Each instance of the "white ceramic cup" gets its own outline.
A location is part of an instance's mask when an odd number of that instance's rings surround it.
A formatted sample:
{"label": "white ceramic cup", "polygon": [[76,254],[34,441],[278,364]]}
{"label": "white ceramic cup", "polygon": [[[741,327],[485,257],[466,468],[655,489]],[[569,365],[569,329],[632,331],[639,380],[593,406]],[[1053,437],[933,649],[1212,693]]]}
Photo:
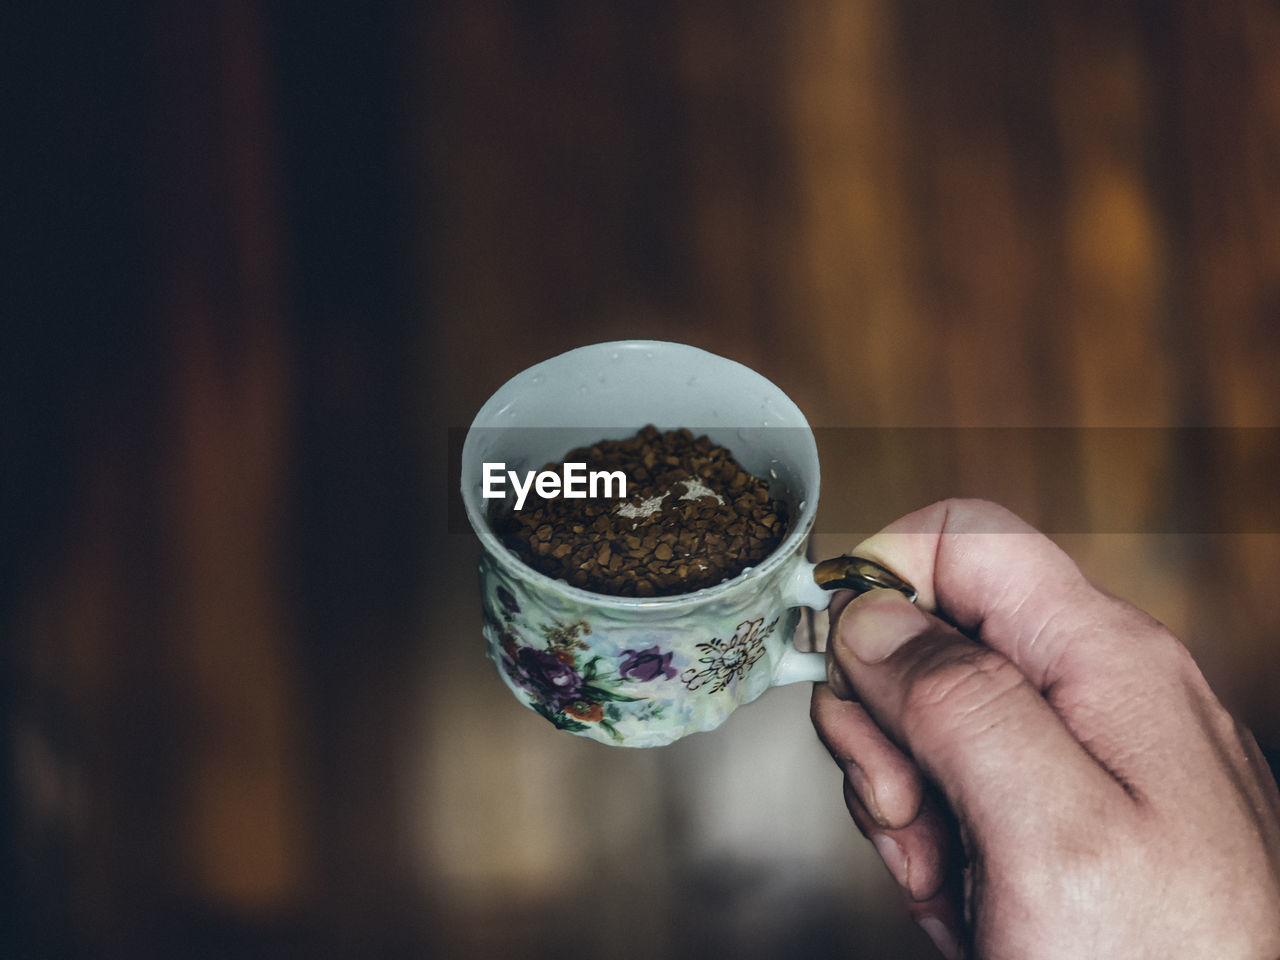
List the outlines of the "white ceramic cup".
{"label": "white ceramic cup", "polygon": [[[817,508],[820,479],[816,441],[801,411],[777,386],[744,365],[687,345],[657,341],[621,341],[588,345],[546,360],[514,376],[481,407],[465,439],[461,463],[462,496],[468,518],[481,542],[480,581],[487,652],[515,697],[560,728],[613,745],[654,746],[719,726],[737,706],[752,701],[772,685],[826,679],[824,654],[798,652],[791,642],[802,607],[825,609],[835,588],[892,587],[915,599],[911,586],[872,562],[844,556],[813,565],[803,554]],[[483,498],[483,464],[500,462],[522,474],[560,460],[567,451],[606,439],[625,439],[650,422],[662,430],[686,427],[729,449],[747,471],[770,482],[770,495],[788,503],[791,530],[763,563],[717,585],[680,595],[645,598],[611,596],[580,589],[531,569],[502,544],[489,525],[497,502]]]}

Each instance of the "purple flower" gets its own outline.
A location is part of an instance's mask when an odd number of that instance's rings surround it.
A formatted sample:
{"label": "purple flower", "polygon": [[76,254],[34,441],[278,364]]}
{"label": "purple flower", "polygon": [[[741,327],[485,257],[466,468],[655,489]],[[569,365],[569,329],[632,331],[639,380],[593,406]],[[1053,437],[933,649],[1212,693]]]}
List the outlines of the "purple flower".
{"label": "purple flower", "polygon": [[510,591],[503,586],[498,586],[496,591],[498,599],[505,610],[510,614],[520,613],[520,609],[515,598]]}
{"label": "purple flower", "polygon": [[619,669],[620,677],[643,681],[652,681],[662,676],[669,680],[675,677],[677,671],[671,667],[672,652],[661,653],[657,645],[641,651],[631,650],[623,650],[624,659]]}
{"label": "purple flower", "polygon": [[514,661],[509,662],[508,672],[516,682],[538,696],[553,710],[558,710],[565,704],[579,699],[584,681],[573,667],[548,652],[529,647],[521,647]]}

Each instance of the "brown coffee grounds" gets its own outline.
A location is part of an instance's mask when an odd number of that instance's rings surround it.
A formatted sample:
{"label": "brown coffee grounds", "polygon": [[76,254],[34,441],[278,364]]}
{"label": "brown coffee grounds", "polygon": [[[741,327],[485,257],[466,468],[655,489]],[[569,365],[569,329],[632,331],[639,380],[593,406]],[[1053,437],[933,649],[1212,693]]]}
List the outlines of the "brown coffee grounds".
{"label": "brown coffee grounds", "polygon": [[[766,482],[745,471],[726,448],[715,444],[705,435],[695,438],[687,428],[661,433],[651,424],[629,439],[604,441],[567,452],[563,462],[585,462],[587,471],[620,470],[627,476],[627,500],[540,498],[532,490],[522,510],[509,513],[494,526],[499,536],[526,564],[549,576],[601,594],[642,597],[675,595],[715,585],[764,560],[787,536],[788,516],[786,503],[770,497]],[[559,464],[548,464],[544,470],[558,470]]]}

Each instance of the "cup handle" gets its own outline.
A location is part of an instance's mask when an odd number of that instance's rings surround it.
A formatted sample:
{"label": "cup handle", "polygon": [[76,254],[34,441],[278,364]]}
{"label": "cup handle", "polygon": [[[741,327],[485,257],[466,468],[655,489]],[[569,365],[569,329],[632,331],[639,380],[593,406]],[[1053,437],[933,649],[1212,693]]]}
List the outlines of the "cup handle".
{"label": "cup handle", "polygon": [[[788,583],[787,600],[789,606],[804,605],[816,610],[826,609],[830,602],[836,589],[850,589],[860,593],[879,588],[898,590],[914,604],[918,595],[916,588],[906,580],[879,564],[865,558],[850,556],[840,556],[813,564],[800,557]],[[801,652],[788,644],[779,662],[773,682],[777,685],[798,682],[821,682],[827,679],[825,654],[817,652]]]}

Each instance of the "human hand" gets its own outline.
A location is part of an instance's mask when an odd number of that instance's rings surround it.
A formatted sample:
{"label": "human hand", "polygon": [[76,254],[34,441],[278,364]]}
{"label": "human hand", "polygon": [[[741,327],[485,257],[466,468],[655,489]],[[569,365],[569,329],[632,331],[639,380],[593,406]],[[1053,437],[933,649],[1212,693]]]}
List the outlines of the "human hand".
{"label": "human hand", "polygon": [[891,590],[835,598],[828,648],[829,683],[815,685],[811,715],[819,735],[845,772],[845,799],[856,825],[870,838],[904,892],[909,910],[947,957],[1012,958],[1280,958],[1280,792],[1253,738],[1218,702],[1184,646],[1153,618],[1092,586],[1059,547],[1001,507],[978,501],[946,501],[904,517],[860,545],[855,552],[899,573],[919,589],[918,608]]}

